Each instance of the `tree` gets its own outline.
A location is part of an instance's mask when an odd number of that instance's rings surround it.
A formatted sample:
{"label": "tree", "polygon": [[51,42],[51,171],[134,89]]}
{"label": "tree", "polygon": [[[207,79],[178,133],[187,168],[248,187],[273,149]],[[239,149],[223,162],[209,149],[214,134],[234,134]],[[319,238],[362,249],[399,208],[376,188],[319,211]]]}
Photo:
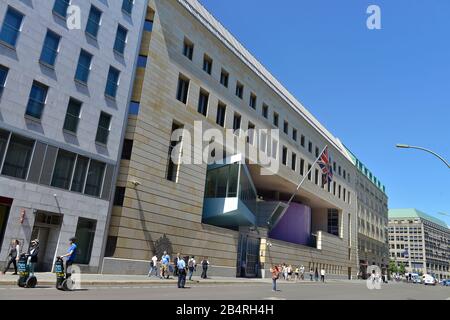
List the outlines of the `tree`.
{"label": "tree", "polygon": [[394,274],[398,272],[398,268],[396,263],[394,262],[396,261],[390,261],[389,264],[388,269],[390,274]]}
{"label": "tree", "polygon": [[401,275],[404,275],[406,272],[406,268],[403,262],[402,261],[399,265],[398,270]]}

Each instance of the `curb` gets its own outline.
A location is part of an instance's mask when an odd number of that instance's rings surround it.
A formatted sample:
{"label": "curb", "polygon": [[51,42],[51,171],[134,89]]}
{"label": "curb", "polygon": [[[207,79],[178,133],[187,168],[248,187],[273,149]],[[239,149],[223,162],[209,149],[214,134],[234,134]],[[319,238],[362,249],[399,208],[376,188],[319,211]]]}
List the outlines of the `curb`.
{"label": "curb", "polygon": [[[82,285],[89,286],[97,286],[101,285],[104,286],[143,285],[161,285],[165,284],[169,285],[173,285],[177,284],[177,280],[159,281],[151,281],[153,282],[145,281],[131,281],[127,280],[119,281],[96,280],[92,281],[82,281]],[[241,284],[245,285],[252,284],[267,284],[260,282],[254,282],[232,281],[213,281],[205,282],[195,281],[193,282],[186,282],[187,285],[232,285]],[[17,286],[17,280],[7,280],[0,282],[0,286]],[[55,281],[44,280],[40,281],[38,279],[38,285],[55,285]]]}

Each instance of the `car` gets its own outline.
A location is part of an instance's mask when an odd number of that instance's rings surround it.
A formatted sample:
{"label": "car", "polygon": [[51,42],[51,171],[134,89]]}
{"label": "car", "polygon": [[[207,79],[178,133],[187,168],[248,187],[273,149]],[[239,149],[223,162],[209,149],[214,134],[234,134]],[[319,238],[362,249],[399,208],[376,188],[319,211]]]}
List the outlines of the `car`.
{"label": "car", "polygon": [[441,281],[441,285],[446,286],[450,286],[450,279],[445,279]]}
{"label": "car", "polygon": [[436,285],[438,281],[436,279],[434,276],[428,274],[424,274],[426,275],[423,275],[422,280],[423,278],[423,283],[426,285]]}

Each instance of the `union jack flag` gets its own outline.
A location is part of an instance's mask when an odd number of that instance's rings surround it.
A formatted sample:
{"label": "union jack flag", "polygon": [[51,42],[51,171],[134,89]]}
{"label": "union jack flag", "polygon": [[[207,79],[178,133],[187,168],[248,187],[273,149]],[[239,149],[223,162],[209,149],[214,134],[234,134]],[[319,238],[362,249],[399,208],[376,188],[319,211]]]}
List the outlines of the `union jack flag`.
{"label": "union jack flag", "polygon": [[320,157],[318,163],[322,171],[323,177],[323,186],[327,183],[331,183],[333,179],[333,169],[331,163],[331,159],[328,152],[328,146],[323,152]]}

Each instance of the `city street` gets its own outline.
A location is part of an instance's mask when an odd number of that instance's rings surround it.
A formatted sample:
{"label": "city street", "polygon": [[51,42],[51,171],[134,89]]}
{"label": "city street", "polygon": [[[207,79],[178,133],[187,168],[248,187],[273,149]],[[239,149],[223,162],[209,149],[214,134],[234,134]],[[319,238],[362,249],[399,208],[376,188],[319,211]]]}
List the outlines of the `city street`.
{"label": "city street", "polygon": [[315,300],[319,299],[330,300],[450,300],[450,287],[415,285],[403,283],[392,283],[382,286],[381,290],[368,290],[364,281],[356,282],[348,282],[312,283],[307,282],[297,283],[280,282],[279,287],[280,292],[272,292],[270,283],[242,284],[202,284],[204,285],[194,284],[185,289],[179,289],[174,285],[86,286],[79,291],[71,292],[64,292],[58,291],[52,286],[44,285],[34,289],[23,289],[12,286],[0,286],[0,300],[24,300],[43,299],[47,300],[64,299],[129,300],[261,300]]}

